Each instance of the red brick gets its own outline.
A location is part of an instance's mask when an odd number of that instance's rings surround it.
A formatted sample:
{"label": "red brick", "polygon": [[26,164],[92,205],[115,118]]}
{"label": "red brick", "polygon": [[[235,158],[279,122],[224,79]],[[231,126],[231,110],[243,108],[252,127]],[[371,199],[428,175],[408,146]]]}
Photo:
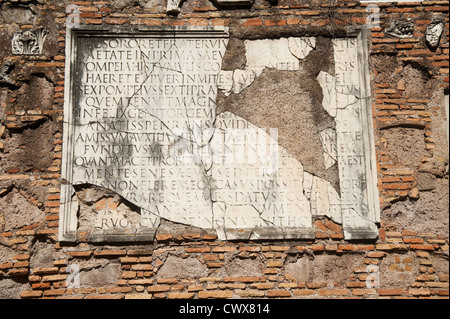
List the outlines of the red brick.
{"label": "red brick", "polygon": [[110,18],[105,20],[106,24],[110,24],[119,25],[125,24],[127,21],[126,19],[120,18]]}
{"label": "red brick", "polygon": [[66,291],[67,290],[63,288],[61,289],[57,289],[45,290],[44,293],[44,297],[55,296],[59,296],[63,295]]}
{"label": "red brick", "polygon": [[261,277],[253,276],[243,276],[239,277],[239,279],[240,282],[245,282],[247,283],[252,282],[256,282],[260,281]]}
{"label": "red brick", "polygon": [[124,271],[122,274],[122,278],[127,279],[131,279],[136,278],[137,273],[134,271]]}
{"label": "red brick", "polygon": [[292,291],[294,295],[299,296],[311,295],[315,294],[315,290],[307,289],[297,289]]}
{"label": "red brick", "polygon": [[133,291],[132,287],[111,287],[113,288],[108,288],[108,292],[111,293],[131,293]]}
{"label": "red brick", "polygon": [[174,237],[170,234],[159,234],[161,235],[156,235],[156,240],[159,241],[165,241],[170,240]]}
{"label": "red brick", "polygon": [[102,19],[85,19],[85,23],[88,24],[94,24],[94,25],[98,24],[102,24]]}
{"label": "red brick", "polygon": [[176,292],[171,292],[166,296],[170,299],[192,299],[194,297],[194,293],[190,293]]}
{"label": "red brick", "polygon": [[259,247],[245,246],[243,247],[239,247],[240,252],[241,251],[252,252],[260,252],[261,250],[261,248]]}
{"label": "red brick", "polygon": [[434,11],[445,12],[449,11],[449,7],[447,6],[429,6],[431,7],[427,7],[426,6],[425,11]]}
{"label": "red brick", "polygon": [[314,226],[315,226],[320,230],[325,231],[327,230],[322,221],[321,220],[317,220],[315,221],[314,222]]}
{"label": "red brick", "polygon": [[201,298],[232,298],[233,296],[233,291],[201,291],[198,293],[198,297]]}
{"label": "red brick", "polygon": [[51,285],[50,282],[45,282],[47,283],[36,283],[32,284],[32,289],[35,290],[41,290],[50,289]]}
{"label": "red brick", "polygon": [[267,297],[291,297],[291,295],[290,291],[284,290],[268,290],[267,293]]}
{"label": "red brick", "polygon": [[352,295],[356,296],[360,296],[376,294],[377,293],[375,289],[352,289]]}
{"label": "red brick", "polygon": [[86,299],[96,299],[94,300],[101,299],[122,299],[123,297],[122,295],[112,294],[91,294],[86,297]]}
{"label": "red brick", "polygon": [[21,298],[38,298],[42,296],[43,292],[44,291],[22,291],[20,295]]}
{"label": "red brick", "polygon": [[277,26],[286,25],[286,20],[267,20],[267,18],[264,22],[266,26]]}
{"label": "red brick", "polygon": [[17,269],[13,269],[8,272],[8,276],[13,276],[11,277],[20,276],[28,276],[29,274],[29,272],[28,268],[19,268]]}
{"label": "red brick", "polygon": [[354,245],[344,244],[346,245],[340,244],[338,245],[338,249],[343,250],[355,250],[357,249]]}
{"label": "red brick", "polygon": [[178,280],[177,278],[159,278],[158,280],[157,278],[157,283],[162,284],[175,284],[179,281]]}
{"label": "red brick", "polygon": [[273,268],[282,267],[283,263],[284,262],[280,261],[276,260],[277,261],[269,261],[266,263],[266,267]]}
{"label": "red brick", "polygon": [[105,249],[107,250],[95,251],[94,252],[94,256],[100,256],[104,257],[109,256],[124,256],[126,255],[126,251],[124,250],[109,250]]}
{"label": "red brick", "polygon": [[218,252],[223,253],[228,252],[232,252],[236,251],[236,247],[228,246],[220,246],[218,247],[214,247],[212,250],[212,252]]}
{"label": "red brick", "polygon": [[408,291],[409,294],[415,296],[427,296],[431,294],[431,291],[429,289],[423,288],[410,288]]}
{"label": "red brick", "polygon": [[153,293],[166,292],[170,290],[171,288],[171,286],[169,285],[155,285],[151,286],[148,286],[147,290],[149,293]]}
{"label": "red brick", "polygon": [[402,289],[378,289],[377,292],[380,296],[397,296],[406,294],[406,290]]}
{"label": "red brick", "polygon": [[340,233],[342,230],[342,226],[338,225],[331,221],[327,220],[326,220],[324,224],[326,225],[324,226],[335,232],[336,233]]}
{"label": "red brick", "polygon": [[374,258],[381,258],[387,255],[385,254],[387,253],[383,252],[372,251],[367,253],[367,257]]}
{"label": "red brick", "polygon": [[419,244],[411,244],[411,247],[410,248],[414,250],[431,250],[431,251],[435,250],[435,247],[433,245]]}
{"label": "red brick", "polygon": [[51,67],[63,67],[65,66],[65,62],[38,62],[37,64],[36,62],[36,67],[40,67],[44,68]]}
{"label": "red brick", "polygon": [[65,253],[68,255],[74,257],[90,257],[93,252],[91,251],[70,251]]}
{"label": "red brick", "polygon": [[327,282],[309,282],[306,284],[308,288],[313,289],[322,288],[327,286]]}
{"label": "red brick", "polygon": [[319,289],[318,292],[319,295],[324,296],[339,296],[348,295],[350,294],[350,290],[348,289]]}
{"label": "red brick", "polygon": [[267,282],[269,283],[255,283],[251,285],[252,288],[256,288],[262,290],[272,289],[273,288],[275,284],[273,283]]}
{"label": "red brick", "polygon": [[211,251],[210,247],[206,246],[202,247],[193,247],[195,248],[189,247],[185,248],[185,251],[188,253],[206,253]]}
{"label": "red brick", "polygon": [[448,289],[446,290],[436,290],[436,294],[439,296],[449,296],[449,291]]}
{"label": "red brick", "polygon": [[424,242],[423,238],[403,238],[403,242],[405,243],[418,244],[422,244]]}

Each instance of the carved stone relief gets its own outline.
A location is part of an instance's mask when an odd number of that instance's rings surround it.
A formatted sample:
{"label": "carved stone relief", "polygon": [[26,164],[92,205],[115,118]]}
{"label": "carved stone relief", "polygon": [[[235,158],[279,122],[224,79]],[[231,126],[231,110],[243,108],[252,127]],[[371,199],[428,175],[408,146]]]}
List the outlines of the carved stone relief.
{"label": "carved stone relief", "polygon": [[392,21],[390,27],[386,28],[385,32],[390,35],[400,38],[405,38],[412,37],[413,35],[415,23],[409,20],[404,20],[406,21]]}
{"label": "carved stone relief", "polygon": [[440,39],[444,29],[444,25],[443,21],[439,19],[436,19],[430,23],[426,30],[425,35],[425,39],[427,46],[433,50],[437,48],[439,44]]}
{"label": "carved stone relief", "polygon": [[18,55],[38,55],[42,53],[43,46],[45,39],[49,32],[49,31],[44,28],[36,28],[38,29],[22,31],[15,33],[12,39],[12,53]]}
{"label": "carved stone relief", "polygon": [[1,68],[0,71],[0,84],[10,85],[14,85],[15,83],[15,81],[11,79],[9,75],[11,71],[14,67],[14,63],[10,60],[7,60]]}

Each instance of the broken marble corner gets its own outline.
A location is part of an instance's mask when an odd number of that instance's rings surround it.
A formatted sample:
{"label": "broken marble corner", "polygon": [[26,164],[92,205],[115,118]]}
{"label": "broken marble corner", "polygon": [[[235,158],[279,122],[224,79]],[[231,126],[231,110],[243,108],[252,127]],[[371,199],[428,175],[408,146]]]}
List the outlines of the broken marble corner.
{"label": "broken marble corner", "polygon": [[[60,234],[60,241],[77,241],[77,231],[84,230],[93,242],[152,240],[162,219],[205,229],[214,229],[221,240],[248,239],[290,239],[313,238],[312,217],[324,215],[343,225],[347,239],[376,237],[374,222],[378,221],[371,202],[374,198],[372,180],[370,123],[364,123],[367,91],[366,81],[361,80],[365,66],[363,42],[361,38],[343,39],[335,43],[336,77],[322,72],[317,79],[324,91],[324,108],[338,121],[336,131],[323,131],[321,135],[327,166],[332,166],[336,160],[341,168],[341,195],[328,182],[303,170],[302,164],[277,143],[276,132],[269,132],[230,112],[215,114],[217,90],[227,94],[239,94],[255,80],[265,68],[295,72],[315,45],[315,38],[288,38],[245,41],[247,63],[243,70],[223,71],[221,66],[228,42],[227,28],[163,28],[135,31],[126,30],[112,34],[97,28],[89,30],[74,29],[67,33],[67,64],[72,66],[66,69],[65,108]],[[140,213],[111,209],[93,211],[92,219],[79,209],[93,210],[80,201],[72,185],[100,185],[113,191],[140,209]],[[339,154],[337,143],[350,142],[350,138],[357,154]],[[342,119],[349,115],[357,130],[352,133]],[[349,80],[350,87],[343,86],[342,79]]]}

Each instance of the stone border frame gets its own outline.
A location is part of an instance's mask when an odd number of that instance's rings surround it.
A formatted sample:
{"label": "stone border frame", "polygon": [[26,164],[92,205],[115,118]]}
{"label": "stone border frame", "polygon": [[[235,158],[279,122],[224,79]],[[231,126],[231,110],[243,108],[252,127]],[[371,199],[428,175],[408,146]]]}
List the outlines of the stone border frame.
{"label": "stone border frame", "polygon": [[349,240],[374,239],[378,238],[378,225],[380,222],[380,209],[378,183],[376,154],[375,147],[374,121],[372,111],[371,81],[369,67],[369,51],[368,30],[365,26],[361,28],[355,28],[349,32],[349,36],[355,37],[357,41],[360,86],[361,92],[361,116],[363,131],[363,143],[366,173],[368,204],[368,216],[361,216],[361,220],[367,220],[366,227],[352,227],[346,226],[344,216],[343,223],[344,239]]}
{"label": "stone border frame", "polygon": [[[62,159],[59,240],[63,242],[76,242],[78,238],[77,231],[78,221],[77,214],[78,204],[72,200],[74,189],[69,183],[72,165],[68,159],[73,147],[71,124],[73,120],[72,112],[74,84],[70,79],[74,72],[74,59],[77,55],[77,49],[75,42],[78,36],[90,33],[110,35],[112,33],[123,35],[131,34],[166,35],[174,34],[174,32],[184,32],[187,36],[207,32],[213,33],[218,32],[223,33],[227,28],[221,27],[122,27],[82,25],[72,28],[66,28],[66,57],[64,101],[63,144]],[[367,215],[359,215],[358,221],[353,220],[353,225],[348,225],[343,217],[343,224],[344,240],[374,239],[378,237],[378,229],[377,225],[380,221],[380,212],[375,150],[369,68],[367,29],[363,28],[350,28],[338,33],[339,38],[356,38],[359,73],[359,80],[361,92],[360,100],[361,106],[361,127],[365,128],[363,132],[363,148],[366,179],[366,191],[368,206]],[[129,242],[130,238],[117,234],[110,239],[119,242]],[[149,236],[145,234],[136,234],[136,238],[131,241],[139,241],[139,237],[144,241],[149,241]],[[279,240],[277,239],[265,239],[269,240]]]}

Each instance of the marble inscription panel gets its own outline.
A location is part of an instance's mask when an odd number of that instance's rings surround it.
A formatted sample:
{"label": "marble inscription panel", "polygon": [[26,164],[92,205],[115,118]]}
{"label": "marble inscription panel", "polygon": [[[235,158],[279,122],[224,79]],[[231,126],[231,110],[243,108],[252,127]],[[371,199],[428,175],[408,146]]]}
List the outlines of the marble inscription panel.
{"label": "marble inscription panel", "polygon": [[[336,190],[329,182],[304,169],[302,163],[277,142],[277,128],[261,128],[230,112],[215,113],[218,91],[227,96],[241,93],[252,84],[265,68],[294,72],[300,69],[303,61],[316,46],[315,37],[245,40],[246,65],[242,69],[222,71],[222,60],[226,52],[229,36],[226,27],[152,29],[137,31],[119,30],[113,34],[101,29],[71,29],[67,36],[68,49],[66,74],[60,241],[77,241],[81,204],[76,192],[77,186],[99,186],[121,196],[128,203],[97,205],[88,236],[89,241],[147,241],[153,239],[162,219],[177,223],[215,231],[221,240],[251,239],[297,239],[314,237],[312,222],[314,216],[326,216],[343,225],[347,239],[375,237],[377,217],[372,204],[376,196],[373,183],[370,125],[365,124],[367,91],[361,78],[363,71],[362,40],[355,37],[333,40],[335,68],[334,76],[322,71],[316,79],[323,91],[322,107],[335,119],[336,127],[320,131],[320,140],[326,169],[338,164],[341,190]],[[127,210],[130,205],[138,209],[138,213]]]}

